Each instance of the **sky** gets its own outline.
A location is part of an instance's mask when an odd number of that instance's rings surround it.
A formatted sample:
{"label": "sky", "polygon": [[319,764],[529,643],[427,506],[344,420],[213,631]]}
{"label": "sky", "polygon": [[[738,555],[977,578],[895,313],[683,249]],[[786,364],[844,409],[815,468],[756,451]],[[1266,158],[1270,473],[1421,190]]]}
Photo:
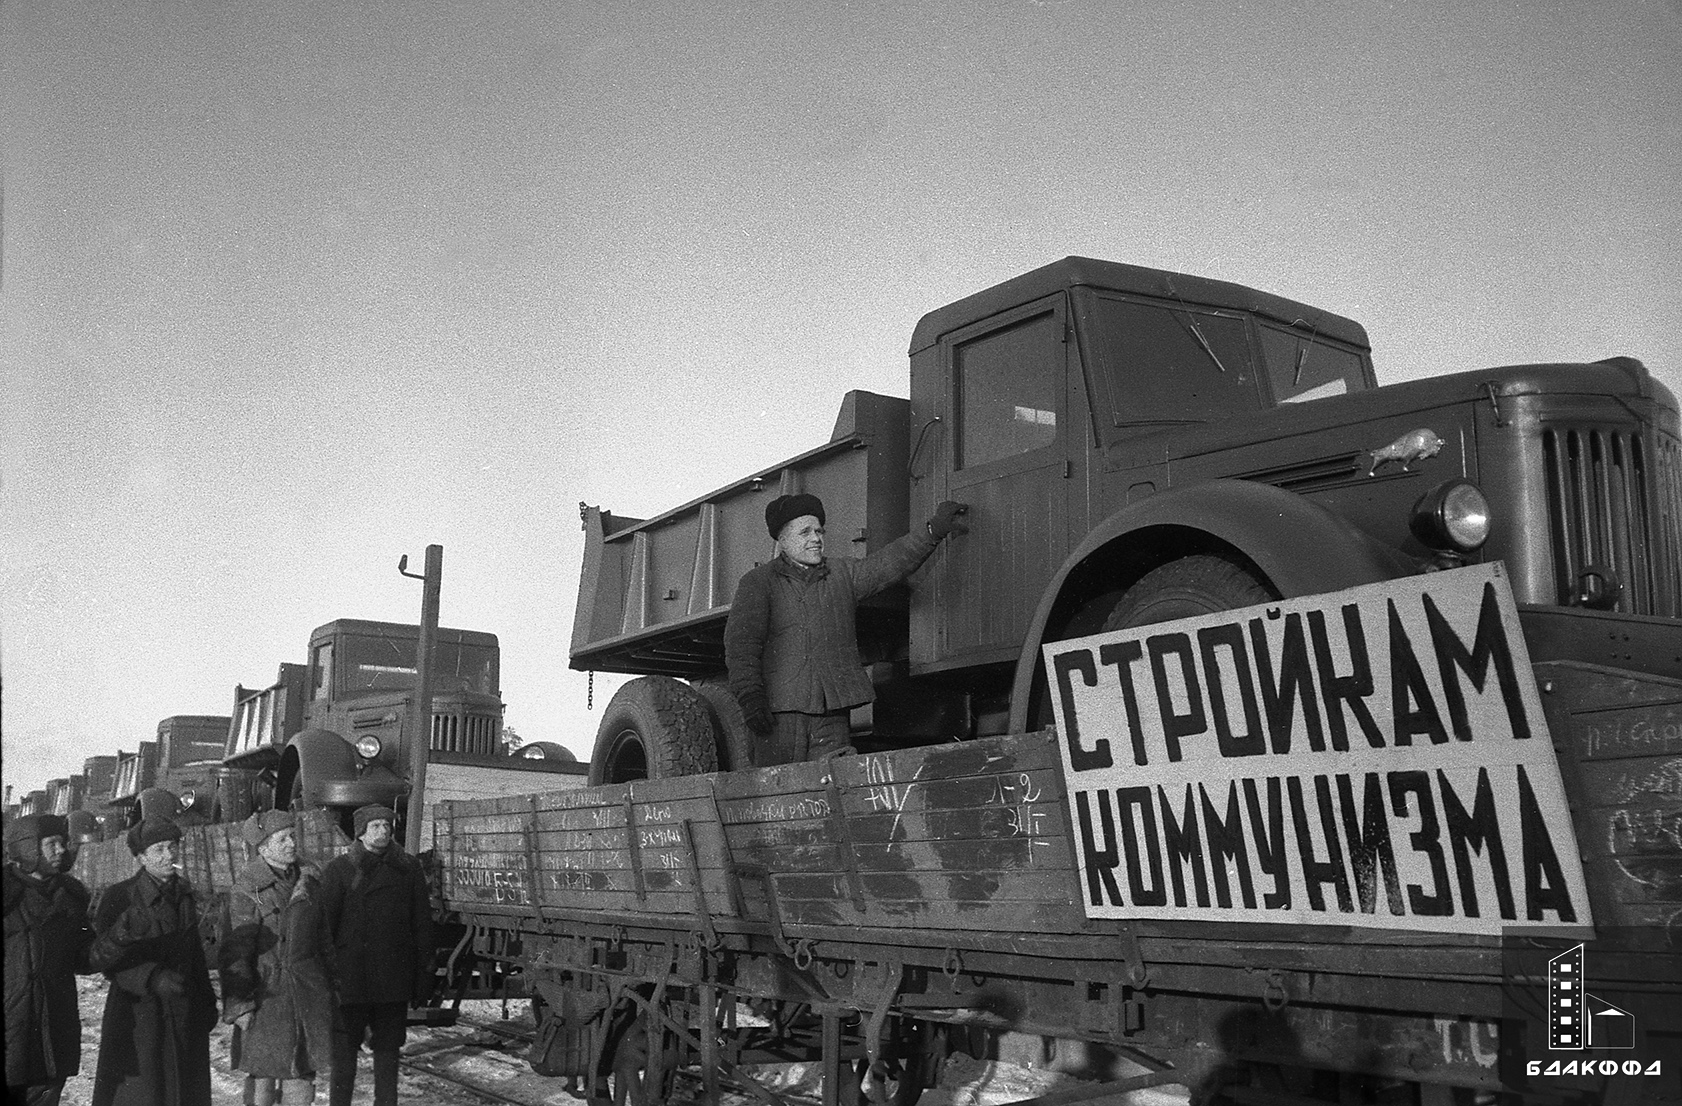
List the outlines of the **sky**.
{"label": "sky", "polygon": [[5,783],[23,794],[103,753],[135,749],[170,714],[228,714],[235,685],[266,686],[282,662],[303,662],[310,630],[340,616],[418,622],[421,589],[395,566],[444,545],[443,624],[499,634],[507,725],[586,757],[614,678],[587,679],[566,666],[582,551],[579,502],[643,518],[825,442],[847,389],[907,395],[907,339],[923,312],[1072,253],[1237,281],[1352,316],[1367,326],[1381,383],[1504,364],[1636,356],[1682,395],[1682,0],[1317,0],[676,3],[138,0],[0,0],[0,665]]}

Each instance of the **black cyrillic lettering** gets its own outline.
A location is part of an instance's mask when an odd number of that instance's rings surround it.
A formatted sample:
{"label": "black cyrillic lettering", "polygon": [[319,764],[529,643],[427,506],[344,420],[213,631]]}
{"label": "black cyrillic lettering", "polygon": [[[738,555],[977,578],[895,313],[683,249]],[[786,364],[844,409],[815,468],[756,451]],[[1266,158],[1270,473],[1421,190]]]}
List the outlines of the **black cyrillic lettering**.
{"label": "black cyrillic lettering", "polygon": [[1315,854],[1300,777],[1287,777],[1285,782],[1290,799],[1301,868],[1311,909],[1322,913],[1326,908],[1321,886],[1331,882],[1336,893],[1339,910],[1345,913],[1353,912],[1353,903],[1332,805],[1329,782],[1324,775],[1316,775],[1314,779],[1318,810],[1328,851],[1327,859],[1321,860]]}
{"label": "black cyrillic lettering", "polygon": [[1204,834],[1209,862],[1213,872],[1217,904],[1224,908],[1231,907],[1232,901],[1227,869],[1230,861],[1236,868],[1243,905],[1247,909],[1255,909],[1256,903],[1239,803],[1237,782],[1228,782],[1226,810],[1224,819],[1215,808],[1202,784],[1198,788],[1203,815]]}
{"label": "black cyrillic lettering", "polygon": [[1454,855],[1464,917],[1480,917],[1480,912],[1472,870],[1471,851],[1483,855],[1486,850],[1497,893],[1500,916],[1505,919],[1516,920],[1505,849],[1487,769],[1480,767],[1476,784],[1473,811],[1469,814],[1453,790],[1446,773],[1441,769],[1437,770],[1438,785],[1442,795],[1443,820]]}
{"label": "black cyrillic lettering", "polygon": [[1310,748],[1315,751],[1324,751],[1325,743],[1318,701],[1315,696],[1311,676],[1308,650],[1299,613],[1286,614],[1279,659],[1279,675],[1276,683],[1263,620],[1259,618],[1252,619],[1249,625],[1262,702],[1267,717],[1272,751],[1276,754],[1290,753],[1296,706],[1300,702]]}
{"label": "black cyrillic lettering", "polygon": [[1158,793],[1165,846],[1176,906],[1187,906],[1183,866],[1189,862],[1192,869],[1198,907],[1208,907],[1210,903],[1205,862],[1198,825],[1198,811],[1191,784],[1186,784],[1183,812],[1177,816],[1165,790],[1159,786]]}
{"label": "black cyrillic lettering", "polygon": [[1433,744],[1447,743],[1449,738],[1427,681],[1393,599],[1388,601],[1392,707],[1394,725],[1393,744],[1397,746],[1411,745],[1414,734],[1427,735]]}
{"label": "black cyrillic lettering", "polygon": [[1388,773],[1388,786],[1393,814],[1398,817],[1409,817],[1407,795],[1411,793],[1417,797],[1421,829],[1410,834],[1410,842],[1414,850],[1427,856],[1432,876],[1434,893],[1429,895],[1421,885],[1409,884],[1407,890],[1411,912],[1419,916],[1448,916],[1453,914],[1452,895],[1448,885],[1447,867],[1439,838],[1439,826],[1428,775],[1423,769]]}
{"label": "black cyrillic lettering", "polygon": [[1358,815],[1354,802],[1352,780],[1346,773],[1336,776],[1349,858],[1361,913],[1375,913],[1378,886],[1381,880],[1385,891],[1389,912],[1397,917],[1406,913],[1406,905],[1401,893],[1385,807],[1382,781],[1378,773],[1369,772],[1364,775],[1362,808]]}
{"label": "black cyrillic lettering", "polygon": [[[1182,759],[1180,738],[1206,733],[1207,725],[1201,686],[1196,672],[1195,657],[1189,636],[1183,633],[1153,635],[1146,641],[1158,698],[1158,703],[1169,760],[1178,762]],[[1188,705],[1187,714],[1174,713],[1172,695],[1164,660],[1170,653],[1178,658]]]}
{"label": "black cyrillic lettering", "polygon": [[1465,696],[1456,671],[1469,677],[1478,693],[1483,694],[1492,661],[1501,694],[1504,700],[1513,737],[1518,740],[1531,737],[1520,692],[1510,644],[1507,638],[1493,581],[1486,581],[1473,646],[1469,651],[1439,610],[1429,592],[1422,597],[1454,733],[1459,740],[1472,740]]}
{"label": "black cyrillic lettering", "polygon": [[1267,806],[1264,812],[1254,779],[1244,779],[1242,783],[1254,841],[1258,865],[1263,873],[1272,876],[1275,889],[1263,895],[1263,908],[1268,909],[1291,909],[1292,895],[1284,833],[1284,805],[1281,798],[1281,782],[1279,777],[1268,777],[1267,782]]}
{"label": "black cyrillic lettering", "polygon": [[1329,727],[1332,749],[1345,752],[1349,748],[1343,703],[1355,718],[1371,747],[1384,748],[1384,740],[1364,700],[1373,693],[1374,683],[1358,604],[1345,604],[1342,613],[1352,671],[1346,676],[1337,676],[1326,629],[1324,612],[1315,609],[1308,612],[1309,627],[1315,650],[1317,671]]}
{"label": "black cyrillic lettering", "polygon": [[1557,854],[1524,767],[1517,765],[1522,845],[1522,860],[1525,872],[1525,890],[1528,920],[1542,920],[1545,911],[1553,910],[1564,924],[1576,922],[1576,914]]}
{"label": "black cyrillic lettering", "polygon": [[1075,792],[1076,807],[1085,865],[1090,905],[1094,906],[1111,905],[1125,905],[1113,873],[1120,861],[1116,842],[1115,829],[1108,790],[1096,790],[1100,820],[1106,845],[1101,849],[1096,846],[1089,804],[1089,792],[1083,790]]}
{"label": "black cyrillic lettering", "polygon": [[[1116,795],[1127,864],[1132,903],[1141,906],[1159,906],[1167,904],[1167,892],[1162,869],[1161,844],[1150,786],[1117,789]],[[1144,882],[1137,828],[1133,812],[1135,807],[1142,813],[1146,848],[1143,855],[1149,867],[1152,884],[1147,887]]]}
{"label": "black cyrillic lettering", "polygon": [[1097,675],[1091,651],[1086,649],[1075,649],[1055,656],[1053,663],[1063,710],[1064,738],[1069,751],[1071,768],[1075,772],[1112,767],[1113,763],[1108,739],[1098,739],[1089,751],[1081,745],[1079,723],[1075,706],[1071,676],[1078,670],[1086,687],[1097,687]]}
{"label": "black cyrillic lettering", "polygon": [[1136,690],[1133,678],[1132,665],[1142,656],[1142,647],[1136,639],[1123,642],[1106,644],[1100,647],[1099,658],[1101,663],[1116,668],[1123,697],[1124,707],[1131,738],[1135,765],[1146,765],[1148,760],[1141,723]]}
{"label": "black cyrillic lettering", "polygon": [[[1222,624],[1199,631],[1198,638],[1209,699],[1210,713],[1222,757],[1239,757],[1259,755],[1266,752],[1265,739],[1260,722],[1260,713],[1241,626],[1237,624]],[[1216,651],[1223,646],[1230,650],[1239,687],[1245,721],[1245,730],[1242,736],[1233,734],[1226,703],[1224,685]]]}

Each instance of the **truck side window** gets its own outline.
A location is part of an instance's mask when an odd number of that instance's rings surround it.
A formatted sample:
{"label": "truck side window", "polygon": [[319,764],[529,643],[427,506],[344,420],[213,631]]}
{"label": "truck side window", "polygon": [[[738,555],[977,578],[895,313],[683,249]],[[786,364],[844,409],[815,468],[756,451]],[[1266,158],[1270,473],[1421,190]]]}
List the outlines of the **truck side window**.
{"label": "truck side window", "polygon": [[330,641],[316,646],[311,663],[311,698],[315,700],[325,699],[329,697],[332,679],[333,645]]}
{"label": "truck side window", "polygon": [[1304,334],[1263,323],[1261,330],[1263,352],[1276,403],[1303,402],[1363,389],[1361,358],[1353,352]]}
{"label": "truck side window", "polygon": [[1056,440],[1058,397],[1064,381],[1061,324],[1054,313],[1047,312],[955,347],[959,420],[957,468],[968,468],[1035,450],[1052,444]]}
{"label": "truck side window", "polygon": [[1114,426],[1187,423],[1256,410],[1261,406],[1244,318],[1171,304],[1157,304],[1100,296],[1096,304],[1096,351],[1108,384]]}

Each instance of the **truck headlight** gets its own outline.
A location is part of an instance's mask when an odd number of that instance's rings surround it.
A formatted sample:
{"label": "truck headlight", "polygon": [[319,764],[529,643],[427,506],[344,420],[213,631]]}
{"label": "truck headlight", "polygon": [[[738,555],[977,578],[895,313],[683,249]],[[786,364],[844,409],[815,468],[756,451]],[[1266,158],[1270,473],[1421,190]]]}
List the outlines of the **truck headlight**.
{"label": "truck headlight", "polygon": [[359,756],[370,761],[376,758],[382,749],[382,743],[378,737],[367,733],[356,740],[354,747]]}
{"label": "truck headlight", "polygon": [[1464,479],[1455,479],[1439,484],[1415,503],[1410,521],[1410,531],[1426,546],[1435,550],[1452,550],[1465,553],[1479,549],[1488,538],[1491,524],[1489,505],[1481,490],[1474,484]]}

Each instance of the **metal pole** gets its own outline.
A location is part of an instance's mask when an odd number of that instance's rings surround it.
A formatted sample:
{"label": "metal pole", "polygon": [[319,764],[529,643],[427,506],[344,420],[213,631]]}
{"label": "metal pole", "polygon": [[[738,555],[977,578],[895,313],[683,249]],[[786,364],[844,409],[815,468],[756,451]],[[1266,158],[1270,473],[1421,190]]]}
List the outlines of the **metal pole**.
{"label": "metal pole", "polygon": [[441,545],[434,544],[427,547],[423,587],[423,597],[417,656],[416,695],[411,707],[410,784],[406,818],[405,848],[412,855],[418,855],[421,849],[422,816],[424,811],[426,774],[433,724],[432,693],[432,670],[438,626],[443,550]]}

